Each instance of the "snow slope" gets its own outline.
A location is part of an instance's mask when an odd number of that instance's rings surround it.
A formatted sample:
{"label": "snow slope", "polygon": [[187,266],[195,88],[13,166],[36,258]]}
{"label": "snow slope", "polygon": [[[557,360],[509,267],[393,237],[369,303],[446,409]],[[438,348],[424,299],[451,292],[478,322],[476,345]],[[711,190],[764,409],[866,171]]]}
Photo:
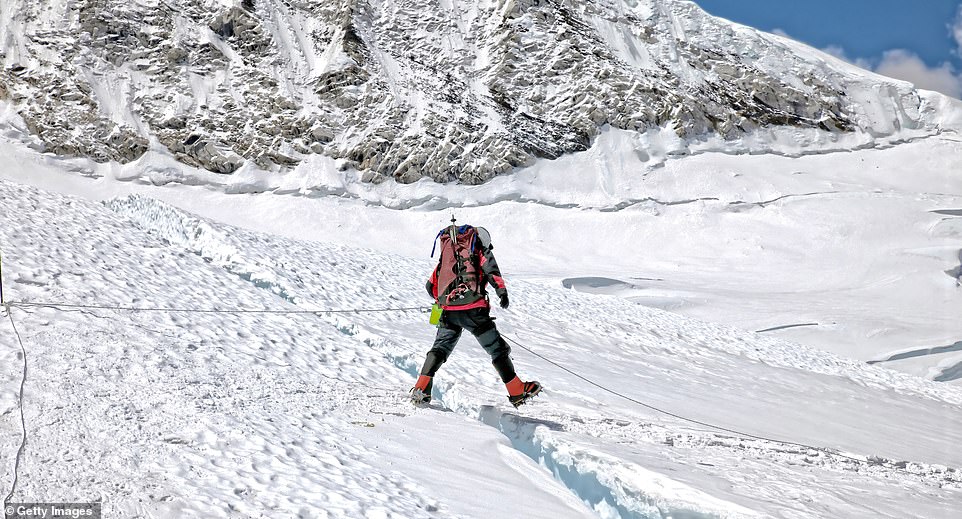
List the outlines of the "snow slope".
{"label": "snow slope", "polygon": [[[507,407],[500,383],[480,348],[466,338],[436,381],[440,407],[414,409],[402,400],[434,332],[419,312],[323,314],[234,314],[13,307],[31,363],[25,399],[28,440],[15,499],[102,500],[109,516],[212,517],[499,517],[505,515],[576,517],[951,517],[962,493],[960,390],[770,337],[691,319],[626,301],[512,278],[508,253],[501,260],[511,284],[513,307],[498,314],[500,328],[523,346],[631,398],[705,422],[779,440],[760,440],[682,422],[607,393],[518,347],[513,355],[522,375],[539,378],[547,388],[534,405],[516,411]],[[123,197],[101,204],[0,180],[0,235],[6,300],[188,308],[305,310],[404,307],[422,302],[422,281],[431,261],[320,241],[301,241],[217,224],[145,197]],[[2,377],[0,435],[4,486],[9,484],[19,434],[17,340],[8,332],[0,334]]]}
{"label": "snow slope", "polygon": [[[8,106],[0,123],[0,177],[97,200],[138,192],[216,220],[280,236],[353,245],[420,259],[430,252],[429,238],[456,213],[461,220],[488,227],[497,239],[499,255],[513,267],[513,274],[542,284],[610,294],[693,317],[766,333],[938,381],[959,384],[962,349],[955,346],[962,337],[962,291],[959,284],[962,243],[962,144],[960,103],[932,94],[932,103],[941,102],[940,135],[889,145],[816,154],[797,146],[784,155],[741,154],[723,142],[688,143],[654,131],[642,136],[613,129],[603,132],[589,151],[552,161],[541,161],[526,170],[476,186],[441,185],[426,179],[408,186],[389,181],[376,186],[359,182],[361,173],[327,159],[308,160],[283,176],[247,170],[228,177],[183,166],[168,155],[151,152],[127,166],[36,153],[41,147]],[[591,287],[591,278],[601,278],[603,287]]]}

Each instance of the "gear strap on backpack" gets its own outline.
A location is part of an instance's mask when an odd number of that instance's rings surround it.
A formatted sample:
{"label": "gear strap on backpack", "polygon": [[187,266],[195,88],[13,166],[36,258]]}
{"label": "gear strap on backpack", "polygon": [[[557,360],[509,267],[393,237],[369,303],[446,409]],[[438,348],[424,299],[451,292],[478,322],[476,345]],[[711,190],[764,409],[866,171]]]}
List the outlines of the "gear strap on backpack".
{"label": "gear strap on backpack", "polygon": [[443,308],[455,308],[470,305],[486,297],[483,288],[481,270],[475,251],[477,232],[471,225],[457,226],[455,218],[452,216],[452,225],[439,232],[441,244],[440,265],[438,271],[438,299]]}

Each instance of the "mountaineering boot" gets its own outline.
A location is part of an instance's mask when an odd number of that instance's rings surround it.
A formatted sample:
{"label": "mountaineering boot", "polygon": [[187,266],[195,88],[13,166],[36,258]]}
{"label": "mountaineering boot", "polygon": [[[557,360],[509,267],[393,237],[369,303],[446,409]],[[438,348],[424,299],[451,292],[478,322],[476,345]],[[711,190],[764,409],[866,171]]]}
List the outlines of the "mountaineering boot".
{"label": "mountaineering boot", "polygon": [[536,381],[527,382],[523,382],[517,377],[505,384],[509,394],[509,401],[516,408],[525,403],[531,398],[535,396],[541,391],[542,387],[540,383]]}
{"label": "mountaineering boot", "polygon": [[433,377],[424,375],[420,375],[414,387],[410,391],[410,398],[412,403],[416,405],[421,404],[428,404],[431,400],[431,393],[433,385]]}

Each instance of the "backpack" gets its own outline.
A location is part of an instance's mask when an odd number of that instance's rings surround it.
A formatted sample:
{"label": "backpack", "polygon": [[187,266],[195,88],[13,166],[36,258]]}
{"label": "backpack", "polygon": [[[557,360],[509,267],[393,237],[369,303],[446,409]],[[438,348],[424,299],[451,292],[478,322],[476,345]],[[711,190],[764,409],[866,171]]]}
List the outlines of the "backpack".
{"label": "backpack", "polygon": [[[479,252],[481,248],[479,241],[479,229],[468,225],[457,226],[451,225],[441,230],[435,240],[435,245],[439,237],[441,246],[437,277],[438,297],[439,303],[444,307],[458,307],[470,305],[486,297],[480,264]],[[487,232],[480,228],[486,237]]]}

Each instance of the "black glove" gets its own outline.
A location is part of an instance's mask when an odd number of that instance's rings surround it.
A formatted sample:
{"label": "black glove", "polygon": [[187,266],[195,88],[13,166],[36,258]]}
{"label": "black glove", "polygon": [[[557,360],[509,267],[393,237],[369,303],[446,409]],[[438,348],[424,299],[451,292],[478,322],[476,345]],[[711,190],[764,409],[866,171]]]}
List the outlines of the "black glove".
{"label": "black glove", "polygon": [[508,295],[506,291],[502,292],[498,294],[500,300],[500,304],[501,308],[506,309],[508,308],[509,304],[509,300]]}

